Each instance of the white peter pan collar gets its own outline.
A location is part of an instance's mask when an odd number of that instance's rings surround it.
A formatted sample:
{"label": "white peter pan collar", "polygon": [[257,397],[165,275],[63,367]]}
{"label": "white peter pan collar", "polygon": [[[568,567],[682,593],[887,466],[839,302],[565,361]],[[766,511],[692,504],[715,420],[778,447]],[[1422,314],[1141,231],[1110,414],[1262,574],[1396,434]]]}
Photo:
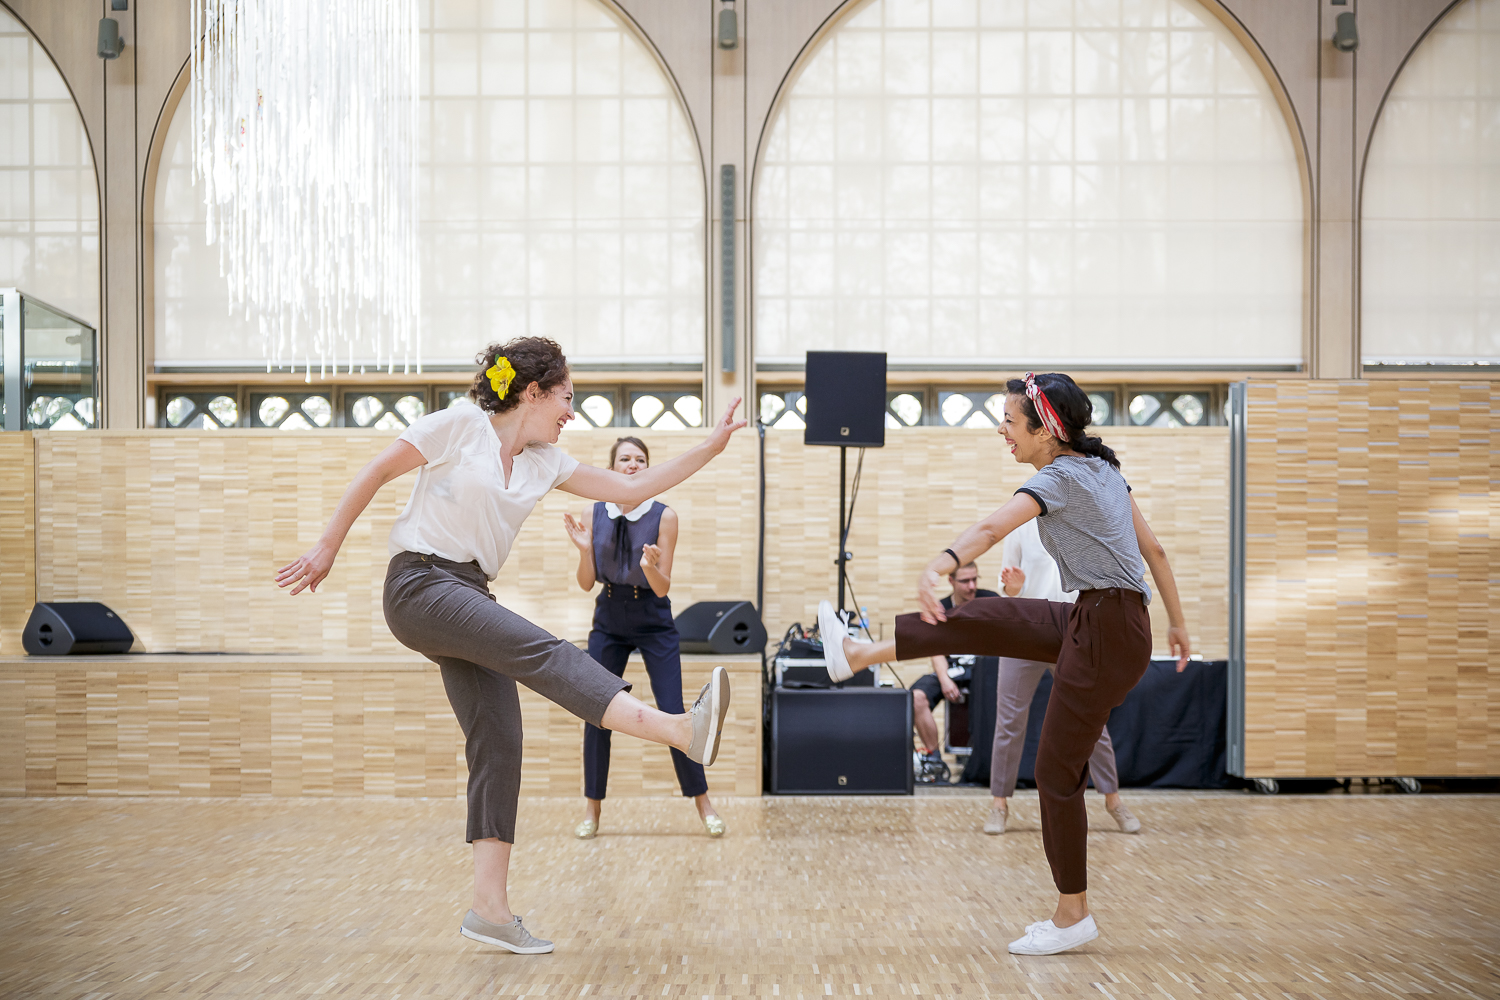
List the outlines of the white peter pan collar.
{"label": "white peter pan collar", "polygon": [[[643,502],[627,513],[623,514],[627,521],[634,522],[638,520],[651,509],[656,502],[654,498]],[[621,508],[613,502],[605,502],[605,508],[608,517],[613,520],[622,516]]]}

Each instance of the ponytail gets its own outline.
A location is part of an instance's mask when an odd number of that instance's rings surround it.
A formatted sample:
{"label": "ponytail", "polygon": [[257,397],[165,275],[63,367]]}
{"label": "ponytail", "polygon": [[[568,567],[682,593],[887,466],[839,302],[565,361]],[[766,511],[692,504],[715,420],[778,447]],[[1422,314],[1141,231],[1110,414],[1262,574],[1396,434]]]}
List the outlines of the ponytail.
{"label": "ponytail", "polygon": [[1084,455],[1102,459],[1117,470],[1121,467],[1115,452],[1098,437],[1085,435],[1081,429],[1074,432],[1073,438],[1067,443],[1071,449]]}

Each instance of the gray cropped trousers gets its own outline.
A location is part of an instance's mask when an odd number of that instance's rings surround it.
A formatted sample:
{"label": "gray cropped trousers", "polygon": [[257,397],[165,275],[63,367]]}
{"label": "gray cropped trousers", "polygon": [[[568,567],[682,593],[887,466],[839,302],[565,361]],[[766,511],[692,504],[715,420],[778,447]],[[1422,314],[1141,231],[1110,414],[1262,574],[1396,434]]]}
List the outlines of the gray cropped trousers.
{"label": "gray cropped trousers", "polygon": [[469,771],[467,841],[494,838],[513,844],[520,783],[523,743],[522,722],[516,686],[517,681],[597,728],[613,697],[632,686],[574,646],[497,604],[477,563],[458,563],[430,555],[402,552],[391,558],[384,587],[383,608],[387,624],[398,641],[438,664],[449,700],[465,737],[465,753]]}
{"label": "gray cropped trousers", "polygon": [[[1010,798],[1014,793],[1025,743],[1029,713],[1034,694],[1042,676],[1054,667],[1052,663],[1006,657],[999,657],[996,719],[992,748],[991,771],[991,792],[994,797]],[[1089,758],[1089,775],[1098,791],[1105,794],[1113,794],[1119,791],[1117,766],[1107,725],[1103,730]]]}

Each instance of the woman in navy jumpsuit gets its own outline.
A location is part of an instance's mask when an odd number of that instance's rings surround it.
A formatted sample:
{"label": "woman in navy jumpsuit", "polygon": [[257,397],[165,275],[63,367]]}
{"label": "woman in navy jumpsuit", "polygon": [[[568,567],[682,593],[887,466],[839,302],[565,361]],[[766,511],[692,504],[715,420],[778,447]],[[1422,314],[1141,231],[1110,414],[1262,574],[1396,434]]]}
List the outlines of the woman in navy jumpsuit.
{"label": "woman in navy jumpsuit", "polygon": [[[585,591],[602,582],[589,639],[589,655],[618,676],[623,675],[631,651],[638,650],[644,660],[656,705],[663,712],[682,712],[683,699],[679,639],[667,594],[678,529],[677,513],[654,499],[628,508],[598,501],[581,521],[565,513],[565,527],[581,554],[576,580]],[[597,833],[602,802],[605,797],[609,765],[611,732],[586,723],[583,744],[586,814],[574,830],[579,839],[591,839]],[[709,836],[722,836],[726,827],[709,802],[704,768],[673,748],[671,755],[682,795],[693,798]],[[630,476],[649,466],[649,454],[645,444],[635,437],[621,437],[611,449],[610,469]]]}

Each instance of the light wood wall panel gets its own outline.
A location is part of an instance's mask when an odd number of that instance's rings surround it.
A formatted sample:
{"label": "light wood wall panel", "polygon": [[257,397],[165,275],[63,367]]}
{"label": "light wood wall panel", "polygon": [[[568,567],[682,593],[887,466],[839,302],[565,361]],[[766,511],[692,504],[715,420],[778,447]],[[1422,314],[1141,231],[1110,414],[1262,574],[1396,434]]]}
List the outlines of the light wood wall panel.
{"label": "light wood wall panel", "polygon": [[35,471],[33,434],[29,432],[0,433],[0,655],[18,655],[22,653],[20,635],[34,603],[36,590]]}
{"label": "light wood wall panel", "polygon": [[[290,598],[273,585],[274,570],[313,545],[351,477],[393,437],[379,432],[113,432],[37,436],[38,595],[42,600],[102,600],[123,614],[145,650],[306,654],[401,651],[385,627],[380,605],[389,529],[409,494],[410,477],[386,487],[356,524],[320,593]],[[920,566],[968,524],[997,507],[1026,478],[992,431],[922,428],[893,433],[888,448],[867,451],[865,485],[851,538],[855,587],[881,629],[912,605],[912,583]],[[1225,429],[1107,429],[1106,438],[1119,450],[1139,501],[1172,556],[1194,642],[1207,657],[1224,656],[1226,609],[1227,435]],[[769,431],[767,437],[766,625],[775,636],[794,621],[811,622],[817,599],[833,594],[838,452],[804,446],[797,432]],[[662,497],[683,517],[671,597],[676,608],[711,599],[755,599],[757,537],[755,437],[744,432],[705,471]],[[594,598],[575,585],[578,554],[562,530],[562,512],[583,513],[588,503],[555,490],[537,505],[493,589],[501,603],[565,638],[582,641],[589,631]],[[604,465],[616,430],[578,430],[565,435],[562,446],[582,461]],[[655,461],[669,458],[702,439],[700,430],[646,434]],[[997,552],[980,562],[986,585],[993,586],[1000,566]],[[1154,615],[1159,647],[1164,648],[1165,616]]]}
{"label": "light wood wall panel", "polygon": [[[915,609],[915,579],[925,564],[965,528],[1003,504],[1035,470],[1015,463],[995,430],[913,427],[888,434],[886,447],[865,452],[863,481],[850,535],[850,575],[858,602],[868,607],[872,630],[879,636],[893,634],[895,616]],[[1109,427],[1100,435],[1119,454],[1124,472],[1147,519],[1169,552],[1196,651],[1208,658],[1223,658],[1227,650],[1227,601],[1228,431],[1223,427],[1173,429]],[[793,621],[814,624],[818,599],[835,596],[839,456],[836,448],[803,446],[801,432],[767,432],[767,527],[766,622],[775,637]],[[978,559],[982,586],[997,590],[1001,555],[998,549]],[[1158,601],[1151,606],[1155,648],[1165,651],[1166,616]],[[907,683],[923,664],[901,669]],[[853,479],[857,454],[851,449],[849,478]]]}
{"label": "light wood wall panel", "polygon": [[[386,486],[355,525],[320,592],[292,598],[273,584],[275,570],[312,547],[354,473],[393,439],[393,434],[342,431],[289,433],[273,431],[193,432],[125,432],[38,435],[36,513],[39,565],[36,588],[39,600],[101,600],[119,611],[138,637],[137,649],[159,651],[330,654],[401,651],[385,626],[380,603],[390,528],[409,496],[413,475]],[[679,609],[701,599],[754,597],[756,502],[754,438],[743,433],[708,471],[662,496],[684,518],[671,596]],[[587,637],[594,599],[576,586],[577,553],[562,528],[563,511],[582,512],[588,503],[555,490],[536,507],[492,589],[505,605],[566,639]],[[615,431],[569,431],[562,445],[582,461],[605,465]],[[701,430],[649,434],[654,459],[666,459],[702,440]]]}
{"label": "light wood wall panel", "polygon": [[1500,590],[1500,504],[1496,425],[1500,394],[1497,383],[1280,381],[1250,383],[1248,411],[1246,569],[1246,769],[1255,776],[1430,775],[1500,775],[1500,630],[1494,624]]}
{"label": "light wood wall panel", "polygon": [[[360,657],[173,657],[153,655],[55,660],[20,657],[0,659],[0,797],[61,795],[447,797],[464,794],[467,779],[462,740],[436,665],[408,654]],[[726,796],[761,794],[761,695],[759,658],[691,656],[684,661],[684,693],[689,704],[716,664],[728,667],[734,694],[718,761],[709,771],[710,789]],[[523,687],[520,693],[524,733],[523,795],[582,796],[581,721]],[[673,793],[677,788],[668,750],[619,735],[613,742],[610,795],[620,797]],[[639,660],[626,669],[638,698],[654,704]]]}

